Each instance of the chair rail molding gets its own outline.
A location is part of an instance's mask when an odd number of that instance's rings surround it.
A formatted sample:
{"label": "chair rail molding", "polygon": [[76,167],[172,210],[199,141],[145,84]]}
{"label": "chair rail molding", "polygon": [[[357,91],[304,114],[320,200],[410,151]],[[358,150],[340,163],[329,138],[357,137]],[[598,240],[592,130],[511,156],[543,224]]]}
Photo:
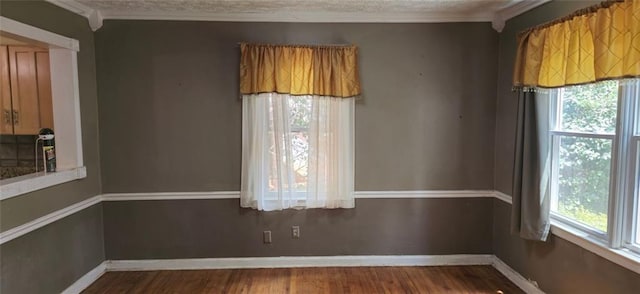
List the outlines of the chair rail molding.
{"label": "chair rail molding", "polygon": [[102,197],[98,195],[66,207],[48,214],[26,223],[2,232],[0,234],[0,245],[50,224],[75,213],[102,202]]}
{"label": "chair rail molding", "polygon": [[[65,217],[101,202],[124,201],[169,201],[192,200],[209,200],[240,199],[240,191],[212,191],[210,192],[162,192],[140,193],[107,193],[98,195],[53,212],[31,221],[0,233],[0,244],[3,244],[37,229],[52,223]],[[454,198],[494,198],[496,193],[492,190],[425,190],[421,191],[355,191],[355,199],[411,199],[418,198],[431,199]]]}

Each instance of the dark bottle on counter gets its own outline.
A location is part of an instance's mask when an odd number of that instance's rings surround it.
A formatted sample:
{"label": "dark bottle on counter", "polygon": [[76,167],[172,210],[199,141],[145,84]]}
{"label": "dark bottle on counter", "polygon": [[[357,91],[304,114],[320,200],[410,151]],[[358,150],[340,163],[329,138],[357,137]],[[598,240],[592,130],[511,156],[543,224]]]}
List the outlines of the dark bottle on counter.
{"label": "dark bottle on counter", "polygon": [[55,146],[54,131],[48,128],[42,128],[39,133],[39,137],[43,142],[42,146],[43,150],[45,167],[46,172],[56,172],[56,163]]}

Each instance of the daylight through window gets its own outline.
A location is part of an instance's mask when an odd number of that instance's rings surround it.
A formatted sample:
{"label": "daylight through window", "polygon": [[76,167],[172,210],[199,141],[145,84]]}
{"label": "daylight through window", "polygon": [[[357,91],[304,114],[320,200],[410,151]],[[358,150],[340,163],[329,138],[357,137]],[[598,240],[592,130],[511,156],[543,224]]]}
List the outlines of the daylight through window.
{"label": "daylight through window", "polygon": [[596,83],[549,90],[551,99],[550,108],[550,138],[552,143],[551,194],[551,209],[554,220],[583,231],[608,243],[613,247],[626,247],[637,251],[640,240],[640,218],[638,213],[640,209],[638,175],[640,175],[639,113],[638,98],[638,81],[604,81]]}

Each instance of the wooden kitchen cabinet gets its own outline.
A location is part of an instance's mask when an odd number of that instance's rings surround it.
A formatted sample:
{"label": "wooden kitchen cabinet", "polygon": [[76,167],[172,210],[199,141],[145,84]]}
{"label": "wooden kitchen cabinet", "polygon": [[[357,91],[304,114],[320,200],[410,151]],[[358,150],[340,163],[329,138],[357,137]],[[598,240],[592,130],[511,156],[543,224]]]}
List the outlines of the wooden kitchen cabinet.
{"label": "wooden kitchen cabinet", "polygon": [[26,46],[0,46],[0,72],[1,76],[0,81],[2,86],[0,90],[2,110],[0,112],[0,134],[13,134],[17,135],[30,134],[38,134],[39,130],[45,127],[53,129],[53,113],[48,49]]}
{"label": "wooden kitchen cabinet", "polygon": [[11,98],[11,93],[9,72],[8,51],[7,46],[0,46],[0,115],[0,134],[13,134],[13,130]]}

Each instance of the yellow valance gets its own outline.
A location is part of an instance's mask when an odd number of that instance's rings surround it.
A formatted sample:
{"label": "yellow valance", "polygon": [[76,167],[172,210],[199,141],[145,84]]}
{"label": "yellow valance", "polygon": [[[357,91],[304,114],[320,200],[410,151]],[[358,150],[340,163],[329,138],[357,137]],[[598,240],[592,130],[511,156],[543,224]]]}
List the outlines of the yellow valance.
{"label": "yellow valance", "polygon": [[640,76],[640,1],[634,0],[609,1],[578,11],[571,15],[547,24],[527,30],[519,35],[518,46],[513,81],[515,87],[546,87],[551,88],[592,82],[602,80]]}
{"label": "yellow valance", "polygon": [[360,95],[361,91],[357,62],[357,46],[307,46],[250,44],[242,43],[241,48],[240,75],[240,94],[253,94],[269,92],[286,93],[294,95],[315,95],[341,97],[351,97]]}

